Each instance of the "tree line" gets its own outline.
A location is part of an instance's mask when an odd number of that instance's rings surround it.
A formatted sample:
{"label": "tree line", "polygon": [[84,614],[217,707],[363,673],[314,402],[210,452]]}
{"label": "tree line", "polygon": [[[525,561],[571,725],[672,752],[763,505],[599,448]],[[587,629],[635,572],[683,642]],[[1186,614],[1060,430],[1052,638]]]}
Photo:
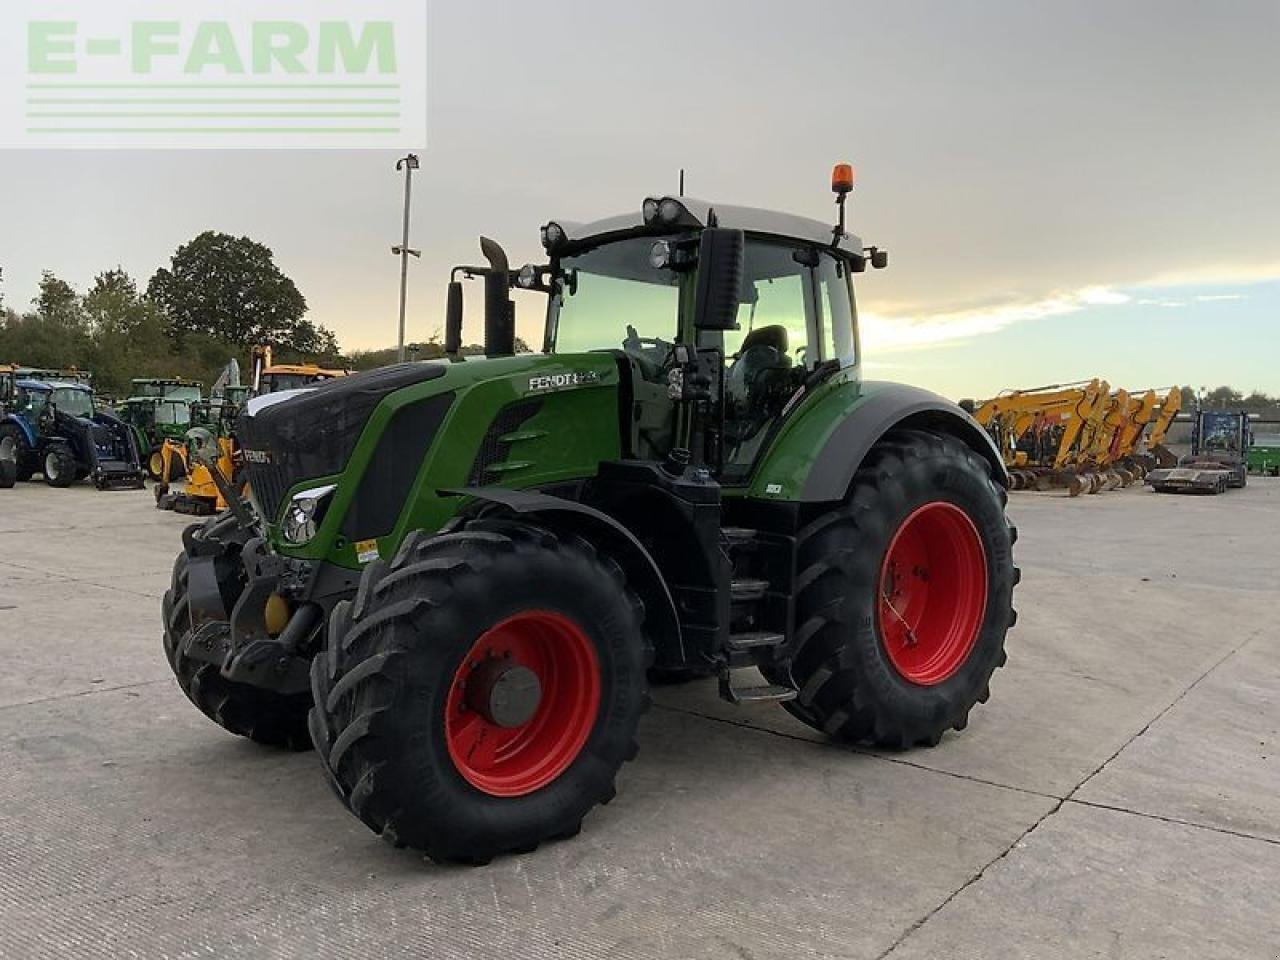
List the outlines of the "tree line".
{"label": "tree line", "polygon": [[[1280,420],[1280,398],[1257,390],[1245,393],[1228,386],[1221,386],[1206,391],[1198,398],[1200,405],[1206,408],[1217,409],[1243,410],[1269,420]],[[1183,410],[1194,409],[1197,403],[1197,393],[1191,387],[1182,387]]]}
{"label": "tree line", "polygon": [[330,366],[343,365],[338,343],[331,331],[306,319],[307,302],[292,280],[280,271],[269,248],[248,238],[207,231],[177,249],[168,266],[158,269],[143,288],[121,267],[101,271],[83,294],[53,272],[44,271],[30,308],[20,312],[5,304],[0,294],[0,363],[20,363],[31,367],[92,369],[98,392],[117,397],[127,396],[130,378],[178,376],[201,380],[208,388],[233,356],[246,368],[251,344],[269,344],[280,362],[314,362]]}

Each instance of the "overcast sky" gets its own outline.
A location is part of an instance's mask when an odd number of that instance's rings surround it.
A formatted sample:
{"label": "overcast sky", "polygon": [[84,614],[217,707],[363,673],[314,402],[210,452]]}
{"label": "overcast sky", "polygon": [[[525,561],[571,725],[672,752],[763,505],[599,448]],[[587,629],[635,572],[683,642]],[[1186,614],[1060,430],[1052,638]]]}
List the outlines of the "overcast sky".
{"label": "overcast sky", "polygon": [[[410,338],[438,331],[448,266],[477,260],[480,231],[505,243],[515,263],[538,257],[537,227],[550,218],[585,219],[636,208],[648,192],[673,189],[683,165],[691,195],[830,217],[827,179],[831,162],[848,158],[859,168],[853,231],[891,251],[891,269],[863,275],[859,291],[869,372],[917,382],[956,396],[1097,374],[1128,387],[1226,382],[1280,393],[1275,324],[1280,302],[1280,2],[1261,2],[782,2],[629,0],[622,2],[465,3],[430,0],[429,139],[415,185],[414,242],[425,255],[411,266]],[[0,254],[7,305],[25,308],[43,268],[85,288],[97,271],[120,264],[144,282],[178,244],[207,228],[248,235],[268,244],[310,302],[312,318],[334,329],[346,349],[391,345],[395,336],[400,190],[392,152],[7,152],[0,153]],[[534,342],[541,319],[526,311],[520,329]]]}

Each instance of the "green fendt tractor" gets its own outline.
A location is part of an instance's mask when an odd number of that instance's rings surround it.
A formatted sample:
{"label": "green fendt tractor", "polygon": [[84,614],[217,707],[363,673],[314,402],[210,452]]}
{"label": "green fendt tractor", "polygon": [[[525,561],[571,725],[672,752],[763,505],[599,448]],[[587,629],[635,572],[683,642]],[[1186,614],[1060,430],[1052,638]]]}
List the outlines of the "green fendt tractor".
{"label": "green fendt tractor", "polygon": [[[636,212],[580,226],[552,221],[541,230],[547,261],[513,271],[497,243],[480,240],[488,265],[455,267],[454,278],[483,278],[486,358],[460,358],[463,279],[449,285],[445,361],[400,364],[252,402],[238,426],[251,496],[187,533],[164,602],[165,650],[182,688],[197,707],[226,729],[264,743],[299,748],[312,743],[341,802],[383,838],[445,860],[477,862],[575,833],[591,807],[611,800],[619,766],[634,757],[650,672],[718,675],[720,695],[733,703],[775,702],[833,739],[899,748],[936,744],[948,729],[962,729],[1004,658],[1016,573],[1001,460],[983,430],[955,405],[923,389],[861,380],[852,277],[888,258],[843,230],[850,175],[836,177],[840,224],[672,196],[649,198]],[[515,354],[512,286],[547,297],[543,352]]]}

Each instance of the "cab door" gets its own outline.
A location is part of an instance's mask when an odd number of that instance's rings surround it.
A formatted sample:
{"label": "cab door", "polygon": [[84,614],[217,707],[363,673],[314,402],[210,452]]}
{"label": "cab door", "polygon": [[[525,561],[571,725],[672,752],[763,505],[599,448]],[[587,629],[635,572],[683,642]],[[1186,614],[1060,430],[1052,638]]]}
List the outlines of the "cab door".
{"label": "cab door", "polygon": [[738,330],[724,333],[725,370],[721,481],[729,486],[745,482],[782,422],[799,405],[793,402],[809,382],[829,371],[856,364],[856,328],[847,263],[814,246],[749,238],[744,252],[744,277],[738,316]]}

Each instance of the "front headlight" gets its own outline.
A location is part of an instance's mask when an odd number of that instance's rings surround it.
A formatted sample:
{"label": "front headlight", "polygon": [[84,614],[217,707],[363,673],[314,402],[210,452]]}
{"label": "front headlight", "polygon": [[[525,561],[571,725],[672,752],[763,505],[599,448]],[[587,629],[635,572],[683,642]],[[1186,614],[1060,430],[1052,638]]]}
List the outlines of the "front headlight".
{"label": "front headlight", "polygon": [[286,508],[281,525],[281,533],[288,542],[295,545],[302,545],[310,541],[315,535],[326,510],[332,493],[336,489],[336,485],[331,484],[301,491],[292,498]]}

